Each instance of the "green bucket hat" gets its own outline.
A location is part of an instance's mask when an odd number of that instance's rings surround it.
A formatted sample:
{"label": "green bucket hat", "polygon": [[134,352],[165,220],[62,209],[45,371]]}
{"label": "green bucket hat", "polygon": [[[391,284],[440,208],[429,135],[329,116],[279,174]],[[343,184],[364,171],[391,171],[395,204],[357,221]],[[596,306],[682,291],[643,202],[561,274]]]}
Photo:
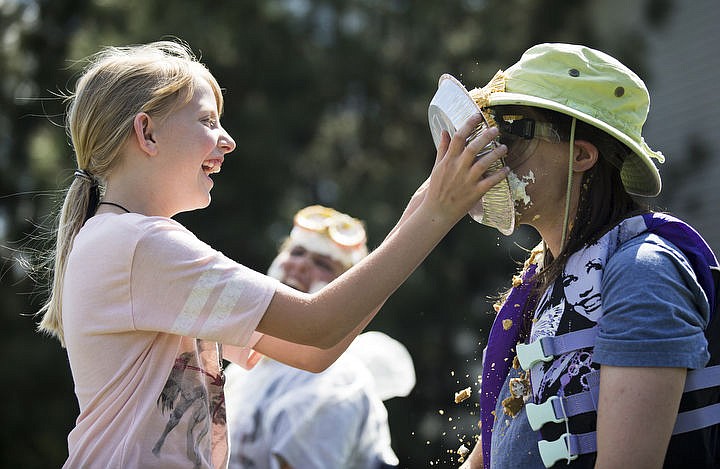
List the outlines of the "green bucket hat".
{"label": "green bucket hat", "polygon": [[504,71],[500,70],[485,87],[471,90],[470,94],[480,108],[485,108],[502,105],[524,105],[548,109],[569,115],[604,131],[629,147],[633,153],[622,163],[621,176],[625,188],[629,194],[650,197],[657,196],[661,190],[661,178],[653,160],[664,163],[663,153],[652,151],[641,135],[649,108],[649,93],[643,81],[633,72],[614,58],[602,52],[580,45],[547,43],[534,46],[526,51],[518,62]]}

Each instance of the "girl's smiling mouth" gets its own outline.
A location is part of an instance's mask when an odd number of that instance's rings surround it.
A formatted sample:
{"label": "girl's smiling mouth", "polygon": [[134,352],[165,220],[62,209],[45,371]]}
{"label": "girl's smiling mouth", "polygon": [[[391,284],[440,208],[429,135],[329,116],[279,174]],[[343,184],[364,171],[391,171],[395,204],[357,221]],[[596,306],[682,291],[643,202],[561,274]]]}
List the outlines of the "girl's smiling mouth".
{"label": "girl's smiling mouth", "polygon": [[202,167],[207,175],[219,173],[221,169],[221,166],[223,162],[223,158],[218,158],[212,159],[203,162]]}

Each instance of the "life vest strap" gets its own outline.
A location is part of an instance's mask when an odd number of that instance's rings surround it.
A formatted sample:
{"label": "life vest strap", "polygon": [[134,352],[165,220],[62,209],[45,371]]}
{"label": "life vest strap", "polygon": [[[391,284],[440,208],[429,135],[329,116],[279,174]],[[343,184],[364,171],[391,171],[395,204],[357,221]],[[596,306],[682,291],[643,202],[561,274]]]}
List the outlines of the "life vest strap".
{"label": "life vest strap", "polygon": [[[568,396],[553,396],[541,404],[526,403],[526,412],[531,428],[537,432],[545,423],[564,423],[570,417],[597,410],[599,387],[599,370],[587,374],[590,390]],[[564,458],[569,462],[580,455],[597,451],[596,431],[582,434],[565,433],[555,441],[539,440],[538,446],[543,463],[547,468]],[[714,404],[679,413],[672,434],[675,435],[705,428],[720,423],[720,403]],[[684,393],[713,387],[720,386],[720,364],[709,367],[688,371]]]}
{"label": "life vest strap", "polygon": [[712,366],[688,371],[685,384],[684,393],[716,386],[720,386],[720,365]]}
{"label": "life vest strap", "polygon": [[[596,384],[591,384],[590,390],[566,396],[552,396],[542,404],[536,404],[528,402],[526,405],[526,413],[531,427],[534,431],[538,431],[544,424],[552,422],[557,423],[565,422],[570,417],[597,410],[599,390],[599,379],[592,381]],[[585,375],[599,378],[599,371],[595,371]]]}
{"label": "life vest strap", "polygon": [[673,435],[684,433],[701,429],[720,423],[720,403],[716,403],[711,405],[692,410],[679,413],[673,431]]}
{"label": "life vest strap", "polygon": [[535,364],[541,361],[547,362],[551,360],[556,356],[572,351],[594,346],[598,331],[598,326],[556,336],[549,336],[541,338],[528,344],[517,344],[516,349],[518,360],[521,366],[524,370],[528,370]]}

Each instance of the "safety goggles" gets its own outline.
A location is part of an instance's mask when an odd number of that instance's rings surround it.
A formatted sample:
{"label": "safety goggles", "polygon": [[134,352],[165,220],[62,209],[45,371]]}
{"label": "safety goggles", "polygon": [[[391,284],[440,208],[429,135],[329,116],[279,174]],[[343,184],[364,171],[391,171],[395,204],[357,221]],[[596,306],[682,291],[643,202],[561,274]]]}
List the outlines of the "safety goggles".
{"label": "safety goggles", "polygon": [[506,145],[508,150],[505,158],[505,162],[512,170],[519,166],[531,156],[525,152],[527,145],[522,145],[527,143],[534,138],[538,138],[548,141],[559,142],[559,137],[553,125],[547,122],[543,122],[520,115],[499,115],[494,113],[493,118],[500,132],[497,139],[499,143]]}
{"label": "safety goggles", "polygon": [[494,115],[498,129],[500,130],[500,137],[513,138],[531,139],[536,137],[549,139],[554,138],[558,139],[558,135],[551,124],[547,122],[539,122],[534,119],[525,117],[521,115]]}
{"label": "safety goggles", "polygon": [[366,232],[363,223],[359,220],[330,208],[319,205],[314,205],[302,209],[295,215],[294,220],[295,226],[317,233],[322,234],[326,236],[335,243],[342,247],[349,248],[363,245],[366,241]]}

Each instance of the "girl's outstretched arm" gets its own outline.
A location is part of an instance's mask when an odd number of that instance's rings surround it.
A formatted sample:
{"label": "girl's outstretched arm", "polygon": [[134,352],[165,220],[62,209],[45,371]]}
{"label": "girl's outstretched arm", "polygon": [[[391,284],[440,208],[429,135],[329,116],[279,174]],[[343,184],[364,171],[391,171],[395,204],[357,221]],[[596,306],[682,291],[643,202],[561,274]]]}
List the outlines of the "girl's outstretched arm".
{"label": "girl's outstretched arm", "polygon": [[468,137],[481,122],[480,114],[469,119],[451,139],[445,134],[439,146],[435,164],[422,199],[415,209],[408,210],[396,227],[380,246],[360,262],[316,294],[304,294],[283,285],[279,286],[263,318],[257,327],[257,331],[288,341],[324,348],[332,348],[345,338],[364,321],[368,321],[381,305],[407,278],[446,234],[490,188],[507,176],[507,168],[489,175],[485,173],[492,163],[506,153],[504,145],[476,161],[476,156],[497,134],[497,128],[491,128],[466,144]]}
{"label": "girl's outstretched arm", "polygon": [[[303,345],[276,338],[265,334],[253,348],[253,350],[285,364],[311,372],[321,372],[331,365],[342,355],[352,342],[362,331],[382,306],[381,304],[344,338],[336,345],[328,349],[323,349],[307,345]],[[417,190],[409,202],[399,222],[388,236],[395,232],[417,208],[424,198],[429,182],[429,177]]]}

